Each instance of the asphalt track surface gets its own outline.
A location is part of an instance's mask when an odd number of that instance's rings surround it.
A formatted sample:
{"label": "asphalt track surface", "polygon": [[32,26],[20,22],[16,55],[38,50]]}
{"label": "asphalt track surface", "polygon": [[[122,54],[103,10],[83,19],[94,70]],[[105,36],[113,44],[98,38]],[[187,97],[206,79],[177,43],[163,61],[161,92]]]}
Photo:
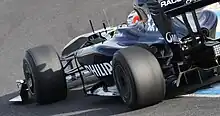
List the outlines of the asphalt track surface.
{"label": "asphalt track surface", "polygon": [[85,97],[81,91],[74,91],[69,94],[67,100],[58,102],[56,103],[42,106],[34,104],[25,105],[25,106],[18,104],[12,104],[7,101],[16,95],[17,95],[17,88],[14,80],[23,78],[22,69],[22,59],[24,55],[24,51],[28,48],[43,44],[49,44],[54,45],[58,52],[69,42],[72,36],[76,36],[91,31],[89,26],[88,19],[92,19],[96,28],[97,29],[101,27],[103,21],[105,21],[106,17],[103,12],[103,8],[111,24],[118,24],[126,19],[126,17],[131,10],[131,6],[132,0],[56,0],[0,0],[0,64],[1,68],[0,73],[0,116],[37,116],[52,115],[59,116],[82,115],[100,116],[111,115],[120,115],[169,116],[209,116],[220,115],[220,103],[219,98],[178,98],[167,100],[155,105],[135,111],[131,111],[128,109],[121,103],[119,98],[99,97]]}

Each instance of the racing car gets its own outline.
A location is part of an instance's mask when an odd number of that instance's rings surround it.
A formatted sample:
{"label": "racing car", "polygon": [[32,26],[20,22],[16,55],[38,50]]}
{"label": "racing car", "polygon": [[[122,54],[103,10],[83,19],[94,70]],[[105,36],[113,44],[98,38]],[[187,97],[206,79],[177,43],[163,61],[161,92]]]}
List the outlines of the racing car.
{"label": "racing car", "polygon": [[[135,9],[140,16],[140,19],[146,19],[147,22],[138,22],[131,26],[124,24],[113,27],[107,27],[103,24],[104,28],[99,30],[94,30],[91,19],[89,22],[92,28],[92,32],[81,35],[74,38],[64,47],[60,56],[55,50],[52,45],[42,45],[31,48],[26,51],[23,61],[23,70],[25,79],[16,81],[20,86],[20,96],[22,103],[26,103],[30,101],[34,101],[40,104],[46,104],[55,102],[66,99],[69,90],[75,87],[76,82],[80,80],[83,92],[87,95],[110,96],[120,96],[123,102],[130,108],[138,108],[155,104],[170,96],[175,96],[193,91],[210,84],[220,81],[219,72],[220,40],[215,37],[217,23],[218,19],[215,13],[211,11],[205,10],[199,13],[194,12],[197,9],[220,1],[218,0],[200,0],[188,2],[183,0],[184,4],[178,6],[164,11],[163,13],[167,16],[172,17],[173,26],[178,35],[178,41],[173,41],[174,36],[167,34],[168,38],[164,38],[158,30],[158,26],[152,25],[154,22],[153,18],[150,21],[150,13],[137,8]],[[186,13],[192,13],[192,21],[187,20]],[[88,84],[84,81],[87,79],[93,79],[95,80]],[[181,20],[177,18],[180,14],[184,18]],[[17,97],[9,101],[17,101]]]}

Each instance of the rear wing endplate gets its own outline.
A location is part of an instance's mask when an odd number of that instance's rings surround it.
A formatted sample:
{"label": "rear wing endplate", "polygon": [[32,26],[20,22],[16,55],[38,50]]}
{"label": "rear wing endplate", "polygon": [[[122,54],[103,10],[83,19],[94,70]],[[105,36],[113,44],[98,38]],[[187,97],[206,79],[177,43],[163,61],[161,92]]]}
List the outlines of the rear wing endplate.
{"label": "rear wing endplate", "polygon": [[210,5],[211,4],[218,2],[220,2],[220,0],[182,0],[184,1],[183,5],[181,5],[177,7],[167,10],[164,11],[167,16],[173,17],[183,14],[187,12],[190,12],[203,7],[206,6]]}

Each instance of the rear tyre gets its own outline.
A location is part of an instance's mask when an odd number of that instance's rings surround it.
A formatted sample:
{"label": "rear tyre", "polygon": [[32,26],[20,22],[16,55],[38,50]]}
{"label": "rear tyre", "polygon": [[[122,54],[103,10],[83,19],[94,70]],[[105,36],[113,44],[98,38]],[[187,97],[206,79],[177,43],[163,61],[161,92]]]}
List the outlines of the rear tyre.
{"label": "rear tyre", "polygon": [[146,106],[152,105],[161,101],[164,99],[166,90],[165,89],[165,81],[160,65],[154,55],[147,50],[143,48],[135,46],[134,46],[129,47],[118,51],[114,54],[112,63],[113,69],[113,76],[121,97],[124,103],[128,105],[128,107],[133,108],[140,108]]}
{"label": "rear tyre", "polygon": [[28,93],[30,98],[35,99],[37,103],[42,104],[46,104],[54,102],[61,100],[64,100],[67,96],[67,88],[65,76],[63,68],[58,55],[54,48],[52,46],[48,45],[43,45],[33,48],[32,48],[26,51],[25,57],[23,60],[23,69],[25,77],[25,80],[27,84],[28,88]]}

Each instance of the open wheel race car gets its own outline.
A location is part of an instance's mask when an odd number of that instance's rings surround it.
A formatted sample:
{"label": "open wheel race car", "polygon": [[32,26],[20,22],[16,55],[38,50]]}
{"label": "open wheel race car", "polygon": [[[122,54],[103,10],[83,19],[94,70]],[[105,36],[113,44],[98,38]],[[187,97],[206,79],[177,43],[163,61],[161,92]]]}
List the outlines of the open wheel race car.
{"label": "open wheel race car", "polygon": [[[113,96],[120,96],[125,104],[132,108],[137,108],[146,106],[160,102],[169,96],[175,96],[192,91],[210,84],[220,81],[219,73],[220,40],[215,37],[217,22],[217,17],[214,12],[205,10],[197,14],[194,10],[217,2],[220,0],[197,0],[165,11],[166,16],[172,17],[173,26],[178,35],[179,42],[175,42],[163,37],[159,31],[148,31],[148,25],[141,22],[131,26],[124,25],[117,27],[108,27],[95,31],[92,26],[93,32],[78,36],[68,43],[64,48],[60,57],[51,45],[44,45],[28,49],[23,60],[23,67],[25,79],[16,81],[21,85],[20,93],[20,97],[23,103],[33,100],[40,104],[44,104],[51,103],[65,99],[69,90],[75,87],[74,83],[80,80],[82,85],[83,90],[86,95]],[[142,18],[149,18],[145,11],[137,10]],[[191,12],[193,17],[191,21],[187,20],[186,12]],[[95,80],[88,84],[84,80],[96,77]],[[183,16],[182,20],[175,17],[179,15]],[[191,29],[196,28],[196,33]],[[10,100],[14,102],[16,98]],[[194,21],[194,26],[191,25]]]}

